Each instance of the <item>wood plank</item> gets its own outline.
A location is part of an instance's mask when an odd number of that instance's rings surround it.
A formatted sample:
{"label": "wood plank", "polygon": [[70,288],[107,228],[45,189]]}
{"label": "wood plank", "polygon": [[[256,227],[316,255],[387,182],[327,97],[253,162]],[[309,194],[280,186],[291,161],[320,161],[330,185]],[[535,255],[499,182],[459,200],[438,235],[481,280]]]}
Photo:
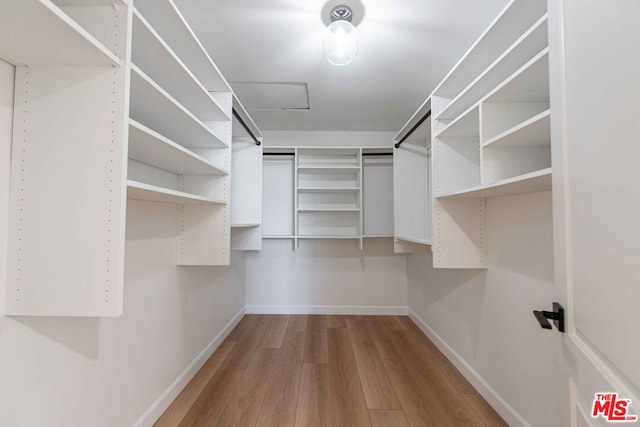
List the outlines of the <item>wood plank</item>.
{"label": "wood plank", "polygon": [[339,426],[370,426],[370,422],[363,392],[348,332],[346,328],[333,328],[328,330],[329,364],[331,396],[331,413],[332,425]]}
{"label": "wood plank", "polygon": [[443,373],[435,365],[440,361],[431,352],[427,352],[411,335],[411,331],[391,331],[379,328],[372,335],[377,348],[382,358],[393,385],[400,398],[404,410],[411,425],[424,425],[424,417],[429,417],[435,425],[450,425],[463,426],[478,425],[477,417],[467,403]]}
{"label": "wood plank", "polygon": [[281,347],[278,351],[276,363],[268,385],[266,394],[261,409],[257,425],[264,426],[293,426],[295,422],[299,389],[302,370],[302,362],[305,338],[305,332],[298,332],[288,329]]}
{"label": "wood plank", "polygon": [[327,318],[327,327],[330,328],[346,328],[346,325],[344,316],[332,315],[328,315]]}
{"label": "wood plank", "polygon": [[218,370],[214,375],[179,425],[179,427],[205,426],[216,425],[231,396],[232,396],[239,383],[244,371],[240,370]]}
{"label": "wood plank", "polygon": [[226,340],[232,341],[236,341],[240,339],[246,332],[250,328],[255,325],[255,322],[259,319],[259,315],[245,315],[238,323],[234,329],[230,333],[227,337]]}
{"label": "wood plank", "polygon": [[324,364],[311,364],[305,363],[302,369],[302,373],[295,425],[301,427],[327,427],[331,426],[330,388],[329,369],[328,365]]}
{"label": "wood plank", "polygon": [[282,316],[272,316],[269,321],[267,328],[260,344],[260,347],[265,348],[280,348],[286,332],[290,318],[287,314]]}
{"label": "wood plank", "polygon": [[238,339],[236,344],[219,369],[232,370],[246,370],[251,360],[255,355],[255,350],[259,345],[266,331],[269,320],[269,316],[263,315],[259,315],[252,319],[249,325],[243,333]]}
{"label": "wood plank", "polygon": [[400,319],[398,316],[380,316],[379,319],[388,329],[393,330],[406,330],[406,326],[405,325]]}
{"label": "wood plank", "polygon": [[288,329],[291,330],[298,332],[304,332],[307,330],[307,326],[308,316],[306,315],[292,315],[289,324]]}
{"label": "wood plank", "polygon": [[306,363],[329,363],[328,345],[327,338],[327,318],[323,315],[316,315],[314,316],[309,316],[308,321],[306,338],[303,361]]}
{"label": "wood plank", "polygon": [[182,421],[189,410],[197,399],[236,343],[232,341],[224,341],[212,355],[167,409],[154,425],[157,427],[172,427],[177,425]]}
{"label": "wood plank", "polygon": [[454,386],[459,393],[464,394],[477,394],[477,391],[471,384],[433,343],[429,340],[412,320],[407,317],[409,323],[405,323],[406,329],[409,335],[412,335],[416,342],[423,347],[423,350],[429,352],[438,362],[433,364],[433,366],[441,370],[444,374]]}
{"label": "wood plank", "polygon": [[463,397],[474,411],[478,418],[485,425],[491,427],[508,427],[508,425],[486,401],[482,396],[477,393],[471,394],[464,394]]}
{"label": "wood plank", "polygon": [[402,410],[370,410],[369,413],[370,418],[372,427],[409,427],[405,414]]}
{"label": "wood plank", "polygon": [[270,378],[274,368],[277,355],[277,349],[257,349],[258,354],[252,361],[242,377],[238,387],[228,403],[219,421],[219,425],[230,426],[252,426],[256,424],[265,395]]}
{"label": "wood plank", "polygon": [[349,333],[358,370],[368,409],[402,409],[393,387],[371,337],[361,321],[357,320],[347,319],[346,322]]}

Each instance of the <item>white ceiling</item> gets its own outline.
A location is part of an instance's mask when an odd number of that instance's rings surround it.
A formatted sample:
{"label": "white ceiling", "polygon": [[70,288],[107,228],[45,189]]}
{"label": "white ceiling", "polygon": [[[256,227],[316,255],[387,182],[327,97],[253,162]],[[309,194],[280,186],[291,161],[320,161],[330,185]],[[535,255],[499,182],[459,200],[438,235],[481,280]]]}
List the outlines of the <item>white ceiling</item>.
{"label": "white ceiling", "polygon": [[[392,131],[398,130],[504,6],[508,0],[364,0],[365,15],[358,28],[360,39],[360,51],[354,62],[347,67],[336,67],[327,63],[322,54],[322,35],[325,28],[320,14],[326,0],[176,0],[177,4],[228,81],[232,82],[300,82],[308,84],[310,110],[292,111],[270,110],[248,110],[261,130]],[[346,5],[357,0],[345,0]]]}

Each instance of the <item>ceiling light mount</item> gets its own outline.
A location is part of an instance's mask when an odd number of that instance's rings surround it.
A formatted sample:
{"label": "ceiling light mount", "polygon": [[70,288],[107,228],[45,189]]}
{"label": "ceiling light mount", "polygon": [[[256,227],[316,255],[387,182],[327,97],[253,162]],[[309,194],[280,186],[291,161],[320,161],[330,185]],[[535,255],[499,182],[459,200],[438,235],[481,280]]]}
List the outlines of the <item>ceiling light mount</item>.
{"label": "ceiling light mount", "polygon": [[343,21],[352,22],[353,16],[352,9],[344,5],[340,5],[333,8],[330,13],[330,18],[332,22],[339,21]]}

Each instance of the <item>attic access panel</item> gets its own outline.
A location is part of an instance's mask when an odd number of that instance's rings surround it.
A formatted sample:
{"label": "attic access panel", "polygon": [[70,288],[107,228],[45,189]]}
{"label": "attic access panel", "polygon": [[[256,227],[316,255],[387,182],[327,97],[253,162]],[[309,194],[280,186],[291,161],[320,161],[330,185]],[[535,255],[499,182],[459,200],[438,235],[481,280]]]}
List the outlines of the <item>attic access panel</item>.
{"label": "attic access panel", "polygon": [[231,84],[232,88],[239,99],[242,99],[243,104],[247,110],[309,110],[309,93],[307,83],[303,82],[236,82]]}

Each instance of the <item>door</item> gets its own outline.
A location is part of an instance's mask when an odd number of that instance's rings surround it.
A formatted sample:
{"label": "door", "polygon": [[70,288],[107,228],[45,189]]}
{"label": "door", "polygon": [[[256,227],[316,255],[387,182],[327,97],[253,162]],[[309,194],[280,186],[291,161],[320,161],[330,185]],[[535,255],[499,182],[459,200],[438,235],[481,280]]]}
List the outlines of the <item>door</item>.
{"label": "door", "polygon": [[618,393],[617,399],[631,399],[628,415],[640,415],[640,0],[550,0],[551,90],[554,118],[552,123],[554,180],[554,227],[556,250],[556,283],[563,289],[560,301],[566,308],[568,326],[561,355],[569,377],[567,420],[558,425],[607,425],[617,418],[624,418],[623,404],[614,405],[618,410],[608,410],[610,401],[604,398],[596,404],[597,419],[593,417],[595,393]]}

